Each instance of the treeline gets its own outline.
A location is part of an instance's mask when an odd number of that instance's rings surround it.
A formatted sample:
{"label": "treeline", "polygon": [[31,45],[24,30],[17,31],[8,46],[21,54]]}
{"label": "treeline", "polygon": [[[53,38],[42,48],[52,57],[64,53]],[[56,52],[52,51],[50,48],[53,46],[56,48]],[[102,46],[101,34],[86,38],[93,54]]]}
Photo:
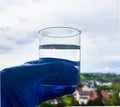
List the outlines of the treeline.
{"label": "treeline", "polygon": [[108,73],[102,74],[104,73],[81,73],[80,77],[82,81],[87,80],[98,80],[104,82],[110,82],[108,81],[113,82],[115,81],[116,83],[117,81],[120,82],[120,75]]}

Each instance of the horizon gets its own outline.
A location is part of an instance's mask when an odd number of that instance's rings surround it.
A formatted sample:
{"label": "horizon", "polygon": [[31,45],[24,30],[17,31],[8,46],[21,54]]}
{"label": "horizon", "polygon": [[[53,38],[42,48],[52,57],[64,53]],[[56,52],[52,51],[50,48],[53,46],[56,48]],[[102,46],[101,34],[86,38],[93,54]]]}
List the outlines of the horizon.
{"label": "horizon", "polygon": [[116,75],[120,75],[118,72],[118,74],[116,73],[111,73],[113,72],[108,73],[110,72],[106,73],[94,72],[83,72],[79,74],[84,74],[82,73],[86,74],[84,73],[93,74],[105,74]]}

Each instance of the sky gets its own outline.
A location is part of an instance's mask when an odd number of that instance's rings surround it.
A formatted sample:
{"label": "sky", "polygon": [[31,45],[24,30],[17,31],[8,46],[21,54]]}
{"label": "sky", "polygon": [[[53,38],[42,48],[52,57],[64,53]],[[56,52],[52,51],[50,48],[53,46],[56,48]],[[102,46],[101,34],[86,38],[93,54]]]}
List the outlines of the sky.
{"label": "sky", "polygon": [[0,70],[1,70],[7,67],[10,67],[22,64],[27,61],[35,60],[39,58],[38,46],[39,44],[38,38],[39,36],[38,31],[43,28],[55,26],[64,26],[76,28],[81,30],[81,73],[88,72],[113,73],[120,74],[120,27],[119,29],[120,21],[120,0],[0,0]]}

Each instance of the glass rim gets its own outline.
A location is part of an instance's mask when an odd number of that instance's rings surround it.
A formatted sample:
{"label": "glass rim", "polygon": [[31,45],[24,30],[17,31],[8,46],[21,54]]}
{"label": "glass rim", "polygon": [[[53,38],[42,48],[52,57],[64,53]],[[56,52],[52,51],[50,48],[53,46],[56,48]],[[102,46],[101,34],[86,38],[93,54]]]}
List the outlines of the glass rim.
{"label": "glass rim", "polygon": [[[78,29],[71,27],[46,27],[48,28],[44,28],[38,31],[39,34],[43,36],[55,38],[60,38],[73,37],[81,34],[81,31]],[[64,29],[64,28],[69,30],[70,29],[75,31],[78,32],[73,35],[64,36],[60,36],[46,35],[42,34],[42,32],[43,32],[50,29]]]}

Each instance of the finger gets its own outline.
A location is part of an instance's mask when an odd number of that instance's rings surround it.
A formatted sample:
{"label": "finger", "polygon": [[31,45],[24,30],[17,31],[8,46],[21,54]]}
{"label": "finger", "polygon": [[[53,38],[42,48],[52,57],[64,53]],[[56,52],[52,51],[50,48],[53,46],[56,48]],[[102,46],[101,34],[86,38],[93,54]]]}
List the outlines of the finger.
{"label": "finger", "polygon": [[77,83],[77,79],[76,78],[78,74],[77,75],[77,70],[73,67],[68,64],[65,63],[61,61],[57,61],[57,62],[50,63],[37,65],[32,64],[30,65],[25,65],[9,68],[4,70],[1,74],[2,74],[1,79],[2,77],[2,83],[6,84],[13,87],[13,86],[20,89],[26,87],[28,87],[33,84],[39,81],[40,82],[44,84],[63,85],[68,85],[75,84]]}

